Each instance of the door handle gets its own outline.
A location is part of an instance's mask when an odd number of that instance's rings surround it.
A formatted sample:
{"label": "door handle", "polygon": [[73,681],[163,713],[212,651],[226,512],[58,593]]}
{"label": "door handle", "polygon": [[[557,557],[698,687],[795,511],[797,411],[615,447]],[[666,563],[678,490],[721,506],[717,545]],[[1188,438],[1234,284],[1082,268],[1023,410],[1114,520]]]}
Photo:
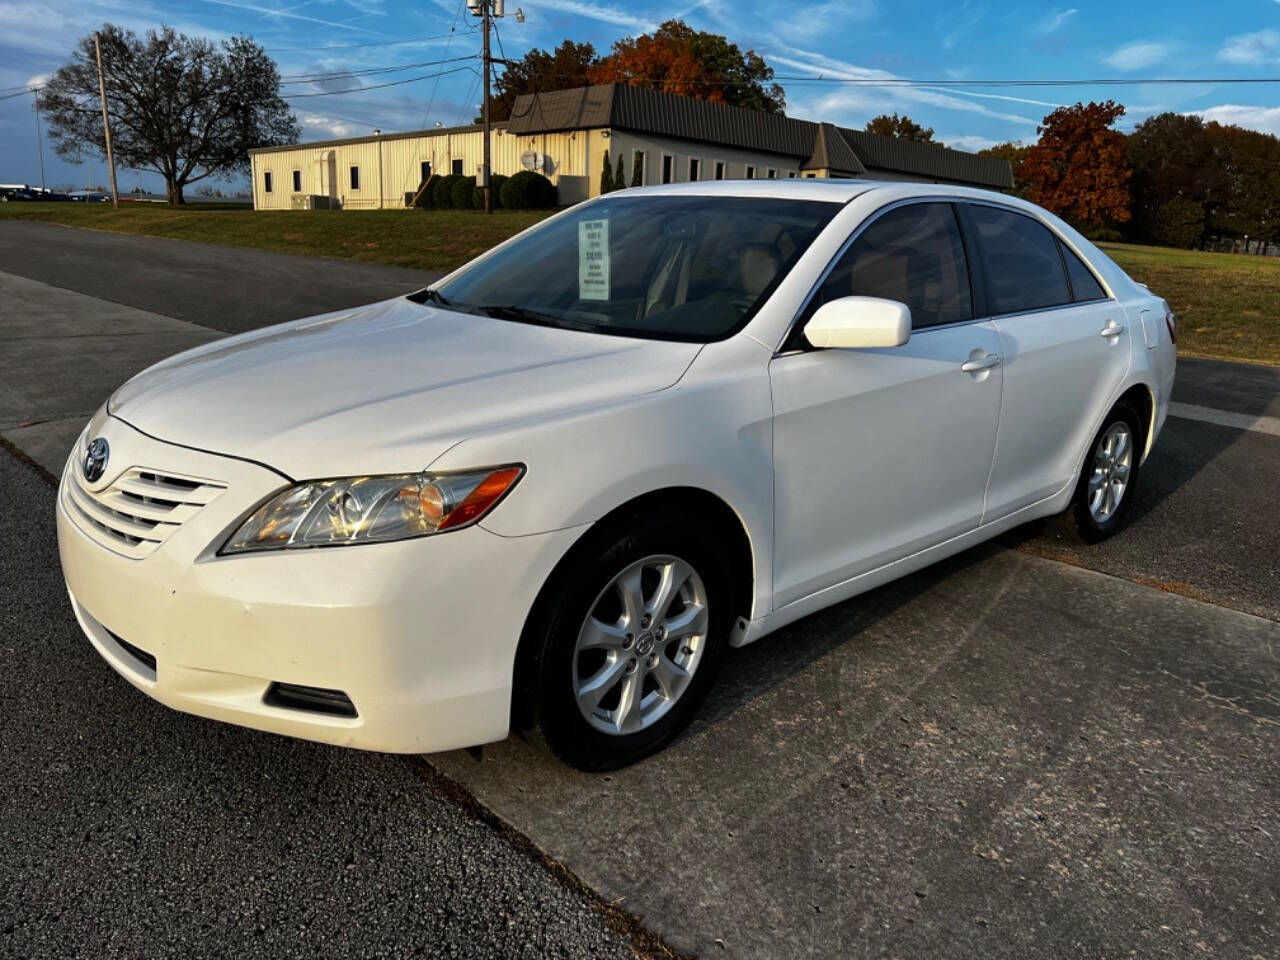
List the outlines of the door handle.
{"label": "door handle", "polygon": [[971,359],[965,362],[961,366],[961,371],[968,373],[975,373],[992,368],[1000,364],[1002,358],[997,354],[993,353],[989,353],[984,356]]}
{"label": "door handle", "polygon": [[1099,334],[1105,338],[1118,337],[1124,331],[1124,327],[1113,319],[1108,319],[1106,324]]}

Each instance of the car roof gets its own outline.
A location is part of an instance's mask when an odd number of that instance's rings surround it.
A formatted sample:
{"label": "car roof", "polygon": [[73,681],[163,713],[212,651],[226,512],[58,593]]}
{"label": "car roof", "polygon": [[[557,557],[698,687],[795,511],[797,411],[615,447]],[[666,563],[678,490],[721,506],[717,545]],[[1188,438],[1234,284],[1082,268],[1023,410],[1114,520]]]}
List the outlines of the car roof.
{"label": "car roof", "polygon": [[733,196],[826,201],[844,203],[857,197],[874,191],[887,201],[902,198],[929,196],[960,197],[978,199],[997,199],[1018,206],[1026,205],[1009,195],[992,190],[958,185],[876,180],[811,178],[735,179],[690,182],[627,188],[626,195],[678,195]]}

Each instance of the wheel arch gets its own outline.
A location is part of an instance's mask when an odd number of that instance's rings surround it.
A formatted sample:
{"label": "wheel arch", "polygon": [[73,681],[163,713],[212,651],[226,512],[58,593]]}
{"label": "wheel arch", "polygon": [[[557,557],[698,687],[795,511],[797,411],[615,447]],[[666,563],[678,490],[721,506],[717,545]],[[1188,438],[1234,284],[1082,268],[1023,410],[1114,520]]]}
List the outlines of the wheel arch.
{"label": "wheel arch", "polygon": [[566,571],[582,552],[591,550],[634,517],[658,509],[693,519],[707,527],[710,534],[722,538],[728,556],[730,581],[734,586],[733,605],[740,630],[750,618],[754,601],[755,567],[758,557],[747,526],[739,512],[720,496],[702,488],[687,486],[677,486],[653,490],[632,498],[614,508],[591,525],[565,552],[544,581],[526,617],[518,643],[513,668],[510,729],[525,730],[532,726],[545,626]]}
{"label": "wheel arch", "polygon": [[1126,402],[1136,409],[1143,431],[1142,461],[1145,460],[1150,451],[1155,432],[1156,405],[1154,391],[1145,382],[1138,382],[1128,387],[1117,399],[1116,404]]}

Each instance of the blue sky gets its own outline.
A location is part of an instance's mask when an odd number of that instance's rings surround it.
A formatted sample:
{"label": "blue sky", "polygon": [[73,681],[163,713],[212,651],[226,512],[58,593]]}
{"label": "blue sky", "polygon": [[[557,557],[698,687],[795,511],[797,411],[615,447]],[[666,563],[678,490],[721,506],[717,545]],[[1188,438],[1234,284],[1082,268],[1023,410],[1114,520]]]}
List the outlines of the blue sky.
{"label": "blue sky", "polygon": [[[1002,3],[991,0],[859,0],[801,5],[774,0],[635,2],[612,0],[507,0],[509,15],[519,5],[527,17],[521,25],[510,15],[499,25],[503,48],[514,59],[533,46],[552,47],[568,36],[606,51],[615,39],[647,30],[670,16],[721,34],[764,55],[780,75],[886,79],[1260,78],[1280,76],[1280,0],[1233,0],[1211,4],[1181,0],[1068,0],[1054,4]],[[107,20],[140,32],[163,23],[187,33],[217,37],[247,33],[273,52],[285,76],[420,63],[477,53],[481,39],[460,0],[0,0],[0,90],[38,82],[65,61],[77,38]],[[1154,113],[1173,109],[1280,134],[1280,84],[1137,85],[1120,87],[887,88],[787,82],[788,114],[858,126],[876,114],[898,110],[935,129],[937,138],[969,150],[1007,139],[1035,140],[1037,122],[1058,104],[1113,97],[1128,107],[1123,129]],[[470,121],[479,102],[478,75],[467,71],[376,90],[292,100],[307,140]],[[39,182],[35,125],[29,96],[0,100],[0,182]],[[46,182],[84,182],[90,175],[88,164],[73,168],[45,147]],[[326,83],[327,89],[342,89],[433,73],[441,67],[424,67],[396,74]],[[157,185],[155,176],[122,170],[121,189]],[[285,88],[291,94],[325,92],[319,84],[295,81]],[[105,181],[101,161],[93,169],[94,180]]]}

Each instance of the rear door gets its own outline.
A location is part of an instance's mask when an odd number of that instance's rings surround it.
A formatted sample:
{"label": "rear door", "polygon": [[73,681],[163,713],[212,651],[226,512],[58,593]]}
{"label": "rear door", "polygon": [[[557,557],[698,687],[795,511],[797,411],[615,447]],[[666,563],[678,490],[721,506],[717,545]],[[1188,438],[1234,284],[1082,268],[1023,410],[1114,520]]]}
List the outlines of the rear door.
{"label": "rear door", "polygon": [[908,344],[880,349],[811,349],[797,337],[769,366],[774,405],[775,495],[775,601],[778,607],[978,527],[995,445],[1000,406],[1001,373],[998,335],[977,309],[961,233],[952,203],[926,202],[893,207],[867,224],[833,265],[798,321],[801,326],[823,302],[848,295],[876,296],[908,304],[914,325]]}
{"label": "rear door", "polygon": [[984,264],[989,309],[1000,338],[1004,361],[1003,398],[998,440],[983,522],[994,520],[1053,495],[1075,479],[1079,458],[1129,368],[1132,331],[1128,329],[1126,314],[1086,263],[1040,221],[1005,207],[974,202],[964,206]]}

